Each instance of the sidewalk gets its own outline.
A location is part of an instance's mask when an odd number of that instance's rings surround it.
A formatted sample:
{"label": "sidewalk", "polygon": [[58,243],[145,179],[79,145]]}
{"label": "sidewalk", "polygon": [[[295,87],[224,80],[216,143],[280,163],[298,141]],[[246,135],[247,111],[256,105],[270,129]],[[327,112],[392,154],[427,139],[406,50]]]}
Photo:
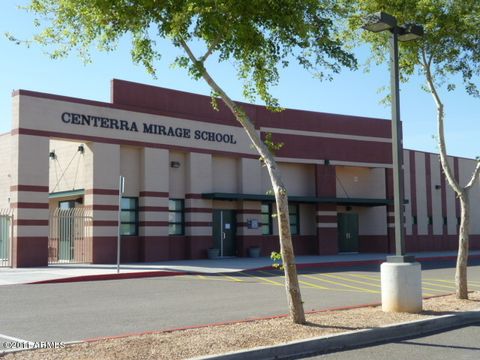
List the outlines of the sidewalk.
{"label": "sidewalk", "polygon": [[[259,258],[230,258],[210,260],[184,260],[149,263],[137,263],[121,264],[119,275],[115,264],[55,264],[45,267],[23,268],[0,268],[0,285],[66,282],[135,278],[182,275],[190,273],[225,273],[259,269],[272,267],[272,260],[267,257]],[[364,253],[366,254],[345,254],[326,256],[296,256],[297,268],[312,267],[328,267],[379,264],[385,261],[386,254]],[[411,253],[419,261],[452,260],[456,259],[456,252],[433,252]],[[470,251],[470,258],[480,258],[480,251]]]}

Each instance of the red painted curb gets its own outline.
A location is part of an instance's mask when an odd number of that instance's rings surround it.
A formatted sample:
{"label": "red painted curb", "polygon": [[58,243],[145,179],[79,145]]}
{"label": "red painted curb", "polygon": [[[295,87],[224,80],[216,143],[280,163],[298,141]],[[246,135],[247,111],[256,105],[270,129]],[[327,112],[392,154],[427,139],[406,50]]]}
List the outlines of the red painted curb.
{"label": "red painted curb", "polygon": [[71,277],[39,281],[28,283],[26,284],[40,284],[63,283],[73,282],[94,281],[113,280],[130,279],[156,277],[177,276],[190,274],[187,272],[161,271],[147,271],[145,272],[122,273],[118,274],[107,274],[87,275]]}
{"label": "red painted curb", "polygon": [[[28,283],[26,284],[42,284],[65,283],[71,282],[94,281],[112,280],[131,279],[154,277],[176,276],[194,274],[193,272],[171,271],[164,271],[159,270],[155,271],[150,271],[129,273],[113,274],[108,274],[88,275],[56,279],[39,281]],[[385,260],[375,259],[373,260],[343,261],[316,263],[301,263],[296,265],[297,269],[316,268],[361,266],[370,265],[378,265],[386,261]],[[419,257],[415,259],[420,262],[439,261],[449,261],[456,260],[457,256],[451,256],[429,257]],[[241,270],[238,271],[247,271],[270,270],[274,269],[271,265],[261,267]],[[480,259],[480,255],[470,255],[468,259]]]}

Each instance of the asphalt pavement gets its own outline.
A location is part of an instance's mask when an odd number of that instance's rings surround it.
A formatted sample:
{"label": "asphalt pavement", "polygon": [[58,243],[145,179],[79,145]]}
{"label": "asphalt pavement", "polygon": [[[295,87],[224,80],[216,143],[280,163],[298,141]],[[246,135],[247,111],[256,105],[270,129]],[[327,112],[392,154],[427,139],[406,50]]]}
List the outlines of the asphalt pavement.
{"label": "asphalt pavement", "polygon": [[[26,341],[73,341],[101,337],[153,331],[285,314],[287,310],[282,272],[271,270],[252,270],[222,273],[199,273],[182,276],[52,284],[24,285],[6,285],[1,287],[0,296],[0,337],[12,337]],[[350,267],[326,267],[301,269],[299,278],[306,311],[318,310],[380,302],[380,283],[379,264]],[[452,293],[454,289],[454,261],[430,262],[424,264],[423,277],[423,296]],[[480,260],[473,260],[469,269],[470,290],[480,290]]]}
{"label": "asphalt pavement", "polygon": [[303,359],[328,360],[382,360],[386,359],[393,360],[418,359],[451,360],[453,359],[476,360],[480,358],[480,323],[431,335],[403,340],[380,345],[345,351],[305,358]]}

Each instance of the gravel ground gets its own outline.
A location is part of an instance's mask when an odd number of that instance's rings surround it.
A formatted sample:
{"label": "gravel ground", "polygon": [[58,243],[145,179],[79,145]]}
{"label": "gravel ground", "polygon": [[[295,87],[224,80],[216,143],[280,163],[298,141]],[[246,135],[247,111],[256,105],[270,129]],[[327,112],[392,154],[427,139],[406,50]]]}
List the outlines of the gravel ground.
{"label": "gravel ground", "polygon": [[471,310],[480,308],[480,292],[472,292],[469,300],[458,300],[452,295],[427,299],[423,303],[423,312],[419,314],[395,313],[385,313],[378,307],[366,307],[354,309],[319,312],[307,314],[307,325],[293,325],[288,318],[280,318],[243,322],[232,324],[177,331],[101,340],[80,344],[68,346],[62,349],[36,350],[8,354],[2,359],[7,360],[20,359],[39,360],[50,359],[57,360],[106,359],[111,360],[138,359],[184,359],[202,355],[215,354],[260,346],[272,345],[290,341],[361,329],[374,328],[379,326],[428,318],[454,312]]}

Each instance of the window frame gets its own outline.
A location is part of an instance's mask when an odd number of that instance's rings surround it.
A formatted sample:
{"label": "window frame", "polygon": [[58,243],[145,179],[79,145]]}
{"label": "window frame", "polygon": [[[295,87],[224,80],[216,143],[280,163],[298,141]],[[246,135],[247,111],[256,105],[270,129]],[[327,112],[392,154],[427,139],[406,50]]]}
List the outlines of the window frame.
{"label": "window frame", "polygon": [[[168,235],[171,236],[184,236],[185,234],[185,200],[183,199],[173,198],[169,198],[168,211],[169,215],[168,226]],[[171,222],[170,219],[170,213],[176,213],[174,214],[180,213],[181,215],[181,222]],[[178,201],[181,205],[181,206],[180,210],[171,210],[170,207],[170,202],[172,201]],[[180,225],[180,229],[181,229],[180,233],[171,233],[170,230],[170,226],[172,225]]]}
{"label": "window frame", "polygon": [[[261,205],[261,209],[262,227],[261,225],[262,231],[262,235],[266,236],[273,235],[273,224],[272,217],[273,213],[272,212],[272,203],[270,202],[262,202]],[[264,224],[264,215],[268,215],[268,223]],[[263,212],[263,206],[267,206],[268,208],[268,212]],[[268,233],[264,233],[264,227],[268,225]]]}
{"label": "window frame", "polygon": [[[122,196],[122,200],[125,199],[132,199],[136,202],[134,208],[123,208],[123,201],[121,201],[120,215],[120,235],[123,236],[138,236],[139,222],[139,210],[138,203],[139,205],[138,197],[124,196]],[[135,217],[135,218],[134,222],[128,221],[123,221],[121,220],[122,216],[121,216],[123,212],[134,213]],[[122,226],[121,225],[134,225],[134,233],[132,234],[124,234],[122,230]]]}
{"label": "window frame", "polygon": [[[300,233],[300,208],[299,203],[289,203],[289,213],[290,229],[291,235],[299,235]],[[295,208],[295,213],[292,215],[295,215],[295,222],[294,226],[296,226],[296,230],[294,233],[292,230],[292,223],[291,219],[292,213],[291,215],[290,209],[291,207]]]}

